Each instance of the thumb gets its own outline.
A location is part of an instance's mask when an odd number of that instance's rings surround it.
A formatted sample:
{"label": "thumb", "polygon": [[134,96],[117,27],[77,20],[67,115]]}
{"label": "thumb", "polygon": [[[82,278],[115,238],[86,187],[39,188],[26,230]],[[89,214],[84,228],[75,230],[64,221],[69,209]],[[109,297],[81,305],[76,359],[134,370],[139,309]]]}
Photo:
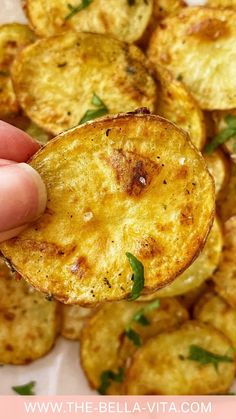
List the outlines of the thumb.
{"label": "thumb", "polygon": [[1,160],[0,163],[0,242],[6,240],[15,236],[27,227],[27,225],[38,218],[45,210],[47,198],[46,188],[39,174],[30,166],[25,163],[17,163]]}

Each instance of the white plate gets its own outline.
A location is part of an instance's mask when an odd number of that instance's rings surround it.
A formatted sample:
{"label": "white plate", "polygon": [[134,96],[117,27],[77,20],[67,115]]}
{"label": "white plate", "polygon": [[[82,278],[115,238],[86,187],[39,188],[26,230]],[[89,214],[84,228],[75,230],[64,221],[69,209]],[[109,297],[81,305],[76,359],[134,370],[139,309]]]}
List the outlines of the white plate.
{"label": "white plate", "polygon": [[[32,380],[36,382],[36,391],[37,395],[86,395],[95,393],[89,387],[79,363],[79,344],[74,342],[70,342],[60,338],[57,342],[55,348],[45,357],[27,366],[1,366],[0,395],[9,394],[15,394],[10,387],[24,384]],[[26,19],[22,11],[20,0],[0,0],[1,4],[0,13],[0,23],[15,22],[25,23]],[[206,0],[189,0],[188,3],[192,5],[203,5]],[[234,387],[236,391],[236,382]]]}

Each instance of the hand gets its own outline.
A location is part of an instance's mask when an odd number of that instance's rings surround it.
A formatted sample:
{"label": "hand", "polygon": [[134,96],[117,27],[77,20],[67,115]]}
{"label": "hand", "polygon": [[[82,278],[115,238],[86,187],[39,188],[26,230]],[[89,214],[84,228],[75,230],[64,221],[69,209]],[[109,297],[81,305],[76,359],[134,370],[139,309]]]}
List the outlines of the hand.
{"label": "hand", "polygon": [[39,217],[45,210],[47,198],[46,189],[42,180],[38,173],[31,167],[25,163],[34,153],[40,149],[40,145],[27,134],[19,129],[0,120],[0,242],[16,236],[27,227],[27,225]]}

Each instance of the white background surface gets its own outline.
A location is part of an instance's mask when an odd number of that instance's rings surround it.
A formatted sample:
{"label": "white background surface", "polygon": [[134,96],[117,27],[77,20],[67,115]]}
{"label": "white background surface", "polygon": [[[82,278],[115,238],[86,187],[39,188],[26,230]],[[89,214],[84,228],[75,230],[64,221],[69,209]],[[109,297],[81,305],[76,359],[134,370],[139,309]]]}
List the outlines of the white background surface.
{"label": "white background surface", "polygon": [[[24,384],[32,380],[36,382],[36,391],[37,395],[53,395],[94,394],[89,387],[79,364],[79,344],[75,342],[70,342],[60,338],[57,342],[55,348],[45,357],[27,366],[2,366],[0,369],[0,394],[14,394],[10,387]],[[0,23],[14,22],[26,22],[19,0],[0,0]],[[190,0],[187,2],[191,5],[204,4],[205,0]]]}

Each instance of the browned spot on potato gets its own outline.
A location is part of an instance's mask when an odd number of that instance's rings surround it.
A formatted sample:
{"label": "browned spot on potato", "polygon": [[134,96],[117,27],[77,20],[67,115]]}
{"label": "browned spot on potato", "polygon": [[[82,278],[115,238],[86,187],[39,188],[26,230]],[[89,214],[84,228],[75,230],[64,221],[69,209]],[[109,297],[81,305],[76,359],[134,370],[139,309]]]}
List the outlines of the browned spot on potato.
{"label": "browned spot on potato", "polygon": [[154,174],[160,174],[161,166],[157,164],[147,157],[143,157],[133,152],[125,152],[122,150],[114,150],[109,162],[114,170],[115,172],[118,184],[122,186],[123,190],[129,195],[133,197],[137,197],[146,191],[152,180]]}
{"label": "browned spot on potato", "polygon": [[200,38],[202,38],[210,40],[215,40],[219,38],[227,35],[229,31],[227,26],[227,22],[225,22],[221,20],[212,18],[208,18],[192,25],[187,31],[188,36],[189,35],[194,35]]}
{"label": "browned spot on potato", "polygon": [[72,273],[77,275],[80,279],[86,276],[86,275],[88,271],[88,265],[86,257],[82,256],[81,255],[71,267],[71,271]]}
{"label": "browned spot on potato", "polygon": [[14,320],[15,316],[15,314],[14,313],[6,312],[5,314],[4,312],[4,317],[5,319],[10,321]]}
{"label": "browned spot on potato", "polygon": [[177,179],[183,179],[187,178],[188,173],[188,169],[187,166],[182,166],[177,172],[176,176],[174,177]]}
{"label": "browned spot on potato", "polygon": [[28,239],[22,240],[19,238],[13,238],[11,242],[15,244],[19,243],[22,248],[22,249],[30,251],[30,250],[37,251],[48,254],[52,256],[56,255],[57,256],[62,256],[67,255],[71,253],[75,250],[75,247],[73,246],[67,248],[59,246],[54,243],[36,241]]}
{"label": "browned spot on potato", "polygon": [[142,258],[146,259],[150,259],[154,257],[158,254],[161,254],[163,250],[157,243],[155,239],[153,237],[149,236],[147,236],[140,240],[138,244],[138,248],[139,256]]}
{"label": "browned spot on potato", "polygon": [[192,210],[193,212],[192,205],[188,204],[182,209],[180,216],[180,220],[181,224],[184,224],[189,225],[193,224],[194,220],[193,219],[193,215]]}
{"label": "browned spot on potato", "polygon": [[13,347],[12,345],[8,344],[6,345],[5,346],[6,351],[12,352],[14,348]]}

